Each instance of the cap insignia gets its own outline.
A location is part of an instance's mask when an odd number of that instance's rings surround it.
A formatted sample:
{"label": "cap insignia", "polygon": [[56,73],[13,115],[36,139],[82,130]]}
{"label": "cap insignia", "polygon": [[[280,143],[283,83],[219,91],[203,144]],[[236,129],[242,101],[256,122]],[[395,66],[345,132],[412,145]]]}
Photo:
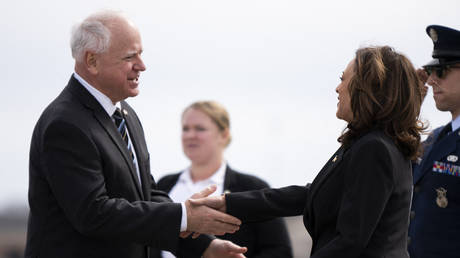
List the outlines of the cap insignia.
{"label": "cap insignia", "polygon": [[436,30],[433,28],[431,28],[429,32],[429,34],[433,42],[436,43],[438,40],[438,36]]}

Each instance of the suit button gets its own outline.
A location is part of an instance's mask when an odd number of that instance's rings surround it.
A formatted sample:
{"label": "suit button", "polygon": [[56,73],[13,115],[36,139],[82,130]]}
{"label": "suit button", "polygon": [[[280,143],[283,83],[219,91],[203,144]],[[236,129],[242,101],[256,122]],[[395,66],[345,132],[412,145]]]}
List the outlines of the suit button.
{"label": "suit button", "polygon": [[410,218],[412,221],[415,217],[415,211],[411,211],[410,214]]}
{"label": "suit button", "polygon": [[411,239],[410,235],[407,239],[407,244],[410,245],[411,243]]}
{"label": "suit button", "polygon": [[414,193],[418,193],[420,190],[420,186],[416,186],[414,189]]}

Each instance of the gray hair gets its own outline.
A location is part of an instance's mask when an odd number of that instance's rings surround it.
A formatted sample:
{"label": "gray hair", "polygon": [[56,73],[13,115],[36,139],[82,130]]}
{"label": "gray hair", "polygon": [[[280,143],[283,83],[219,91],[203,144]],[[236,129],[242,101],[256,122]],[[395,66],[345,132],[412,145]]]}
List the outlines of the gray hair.
{"label": "gray hair", "polygon": [[71,45],[72,57],[78,62],[83,62],[85,53],[87,51],[92,51],[96,53],[103,53],[109,48],[111,35],[110,26],[113,21],[120,18],[125,19],[125,18],[120,12],[114,11],[104,11],[93,14],[74,26],[72,30],[70,45]]}

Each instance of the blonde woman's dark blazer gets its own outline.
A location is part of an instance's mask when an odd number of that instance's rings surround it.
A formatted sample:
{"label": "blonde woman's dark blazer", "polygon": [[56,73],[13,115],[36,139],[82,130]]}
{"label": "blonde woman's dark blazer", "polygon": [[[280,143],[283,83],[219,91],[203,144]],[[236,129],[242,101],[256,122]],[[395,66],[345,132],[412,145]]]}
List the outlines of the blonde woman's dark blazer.
{"label": "blonde woman's dark blazer", "polygon": [[[241,226],[239,230],[233,234],[226,234],[223,236],[219,236],[219,238],[231,241],[241,246],[248,247],[248,251],[244,255],[249,258],[260,258],[279,257],[288,258],[292,257],[292,251],[289,237],[285,223],[282,219],[273,219],[268,221],[253,223],[247,223]],[[238,172],[234,170],[227,165],[225,173],[224,188],[224,192],[238,192],[259,189],[268,188],[269,186],[266,182],[259,178],[248,174]],[[181,172],[165,176],[157,182],[159,189],[169,192],[177,182]],[[201,257],[191,253],[179,257],[181,258],[196,258]],[[159,251],[152,251],[151,258],[157,258],[161,257]]]}

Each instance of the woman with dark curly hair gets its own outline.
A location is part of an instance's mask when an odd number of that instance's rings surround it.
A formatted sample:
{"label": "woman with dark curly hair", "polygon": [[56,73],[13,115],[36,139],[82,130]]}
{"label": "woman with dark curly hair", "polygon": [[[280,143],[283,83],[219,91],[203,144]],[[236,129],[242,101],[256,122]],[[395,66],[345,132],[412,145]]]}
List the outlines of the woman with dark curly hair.
{"label": "woman with dark curly hair", "polygon": [[332,156],[311,184],[304,186],[292,186],[276,189],[268,189],[238,193],[233,193],[218,197],[211,197],[192,201],[195,205],[203,204],[222,210],[239,218],[244,222],[258,221],[274,217],[303,215],[305,226],[312,238],[313,242],[311,257],[409,257],[407,251],[407,236],[412,185],[411,161],[417,157],[420,143],[420,133],[424,128],[418,119],[422,98],[423,83],[418,79],[415,69],[409,60],[388,46],[362,48],[357,50],[355,57],[347,66],[341,77],[341,82],[336,89],[339,101],[336,116],[349,123],[338,140],[342,145]]}

